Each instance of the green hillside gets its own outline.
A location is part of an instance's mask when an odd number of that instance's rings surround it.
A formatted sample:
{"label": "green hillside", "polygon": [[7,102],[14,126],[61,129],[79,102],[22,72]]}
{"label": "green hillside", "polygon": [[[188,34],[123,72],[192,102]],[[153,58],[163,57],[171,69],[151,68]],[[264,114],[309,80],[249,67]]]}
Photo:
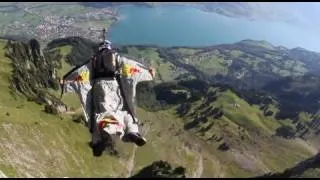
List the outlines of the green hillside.
{"label": "green hillside", "polygon": [[[43,71],[36,76],[29,77],[25,75],[28,71],[21,66],[16,66],[12,60],[3,55],[9,50],[4,48],[7,42],[1,40],[0,67],[0,109],[2,109],[0,116],[0,155],[0,170],[10,177],[129,177],[136,174],[156,161],[165,161],[170,163],[172,167],[185,167],[187,177],[252,177],[275,171],[280,172],[298,162],[314,155],[317,151],[314,146],[298,138],[294,139],[286,139],[275,136],[277,129],[287,122],[275,120],[275,114],[267,116],[259,106],[250,104],[235,92],[222,86],[214,85],[205,85],[203,81],[191,80],[178,80],[179,76],[173,76],[175,70],[182,74],[191,72],[161,57],[154,47],[143,49],[136,47],[128,47],[126,55],[133,57],[141,56],[139,61],[155,66],[160,73],[157,83],[147,86],[142,84],[139,89],[145,88],[145,96],[138,94],[138,117],[143,124],[142,131],[148,140],[148,144],[142,147],[137,147],[132,144],[117,142],[118,156],[111,155],[106,152],[101,158],[94,157],[88,144],[90,140],[89,132],[83,123],[76,123],[70,110],[79,108],[79,101],[74,94],[66,94],[62,100],[69,108],[67,112],[59,115],[55,115],[44,112],[45,102],[38,104],[32,99],[28,99],[13,87],[10,79],[15,73],[14,68],[19,68],[22,72],[21,78],[42,82],[38,76],[47,71]],[[57,45],[49,43],[51,50],[61,55],[46,58],[46,70],[54,67],[58,68],[57,78],[71,68],[70,62],[75,64],[80,62],[75,58],[81,50],[81,46],[87,43],[84,39],[76,42]],[[38,85],[44,97],[54,99],[59,96],[59,89]],[[276,113],[279,109],[275,102],[268,107]],[[37,61],[31,58],[24,61],[32,64]],[[153,101],[148,102],[142,97],[153,97]],[[30,87],[28,92],[38,92]],[[55,61],[49,61],[57,57],[62,59]],[[85,56],[91,56],[90,52],[86,51]],[[224,144],[230,149],[223,148]],[[29,87],[35,86],[32,82]]]}

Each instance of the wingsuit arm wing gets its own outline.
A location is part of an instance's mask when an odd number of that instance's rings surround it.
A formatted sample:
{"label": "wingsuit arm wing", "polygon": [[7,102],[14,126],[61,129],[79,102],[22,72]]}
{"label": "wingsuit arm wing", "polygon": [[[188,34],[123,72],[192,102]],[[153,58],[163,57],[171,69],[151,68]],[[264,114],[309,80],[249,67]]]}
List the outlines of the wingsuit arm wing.
{"label": "wingsuit arm wing", "polygon": [[90,93],[89,93],[92,87],[91,84],[90,79],[91,65],[91,61],[87,61],[86,64],[73,68],[72,70],[65,74],[63,78],[63,82],[62,89],[61,88],[62,94],[60,95],[63,95],[63,93],[68,93],[75,92],[79,97],[84,113],[87,122],[89,121],[89,117],[91,117],[90,98]]}
{"label": "wingsuit arm wing", "polygon": [[153,77],[151,73],[150,72],[150,68],[134,60],[130,59],[126,57],[121,57],[122,59],[122,73],[124,77],[128,78],[132,78],[135,83],[141,82],[144,81],[149,81],[153,80]]}
{"label": "wingsuit arm wing", "polygon": [[126,57],[122,57],[120,58],[121,66],[122,81],[125,88],[124,89],[127,101],[128,101],[128,105],[132,112],[135,114],[135,103],[136,89],[136,85],[140,82],[145,81],[149,81],[153,80],[153,77],[149,71],[150,68],[145,66],[142,64]]}
{"label": "wingsuit arm wing", "polygon": [[76,88],[74,87],[79,87],[77,86],[82,85],[88,83],[90,84],[90,78],[91,64],[91,60],[85,62],[85,63],[75,67],[68,72],[64,75],[62,81],[63,79],[62,90],[64,92],[74,92]]}

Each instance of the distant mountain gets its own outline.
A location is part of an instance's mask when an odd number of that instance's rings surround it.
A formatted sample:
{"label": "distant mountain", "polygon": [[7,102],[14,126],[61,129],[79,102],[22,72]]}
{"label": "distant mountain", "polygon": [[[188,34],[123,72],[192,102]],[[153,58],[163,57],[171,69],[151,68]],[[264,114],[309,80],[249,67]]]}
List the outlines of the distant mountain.
{"label": "distant mountain", "polygon": [[150,3],[142,2],[80,2],[81,5],[88,7],[99,8],[103,8],[108,7],[121,5],[128,4],[140,5],[149,7],[153,7],[152,6]]}

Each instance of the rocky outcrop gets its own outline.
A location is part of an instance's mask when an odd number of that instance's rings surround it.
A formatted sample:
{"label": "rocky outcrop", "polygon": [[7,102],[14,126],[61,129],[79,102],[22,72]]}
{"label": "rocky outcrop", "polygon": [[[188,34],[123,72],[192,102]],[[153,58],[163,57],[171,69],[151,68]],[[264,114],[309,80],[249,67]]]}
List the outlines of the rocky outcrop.
{"label": "rocky outcrop", "polygon": [[52,104],[50,105],[45,105],[44,110],[47,113],[54,114],[56,114],[54,115],[63,113],[67,112],[67,106],[63,104],[58,105],[54,105]]}
{"label": "rocky outcrop", "polygon": [[56,69],[61,68],[61,56],[59,50],[48,50],[44,52],[41,51],[40,46],[37,40],[33,39],[26,43],[15,41],[8,41],[5,47],[7,51],[5,55],[12,60],[13,72],[12,76],[10,78],[10,87],[14,95],[22,96],[26,97],[30,101],[35,101],[36,103],[45,105],[45,111],[49,113],[56,114],[68,111],[66,105],[61,101],[53,95],[49,93],[48,89],[59,90],[58,78],[56,73]]}

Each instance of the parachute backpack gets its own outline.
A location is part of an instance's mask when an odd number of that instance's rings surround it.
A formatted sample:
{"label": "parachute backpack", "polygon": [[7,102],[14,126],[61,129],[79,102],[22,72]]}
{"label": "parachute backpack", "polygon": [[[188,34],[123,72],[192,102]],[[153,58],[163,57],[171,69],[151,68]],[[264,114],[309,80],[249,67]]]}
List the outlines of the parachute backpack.
{"label": "parachute backpack", "polygon": [[119,73],[119,67],[117,67],[117,64],[119,59],[118,55],[115,51],[111,49],[110,43],[109,41],[105,41],[105,42],[101,44],[98,51],[94,57],[93,58],[92,64],[93,72],[93,79],[101,78],[110,77],[110,78],[115,77],[116,73]]}

